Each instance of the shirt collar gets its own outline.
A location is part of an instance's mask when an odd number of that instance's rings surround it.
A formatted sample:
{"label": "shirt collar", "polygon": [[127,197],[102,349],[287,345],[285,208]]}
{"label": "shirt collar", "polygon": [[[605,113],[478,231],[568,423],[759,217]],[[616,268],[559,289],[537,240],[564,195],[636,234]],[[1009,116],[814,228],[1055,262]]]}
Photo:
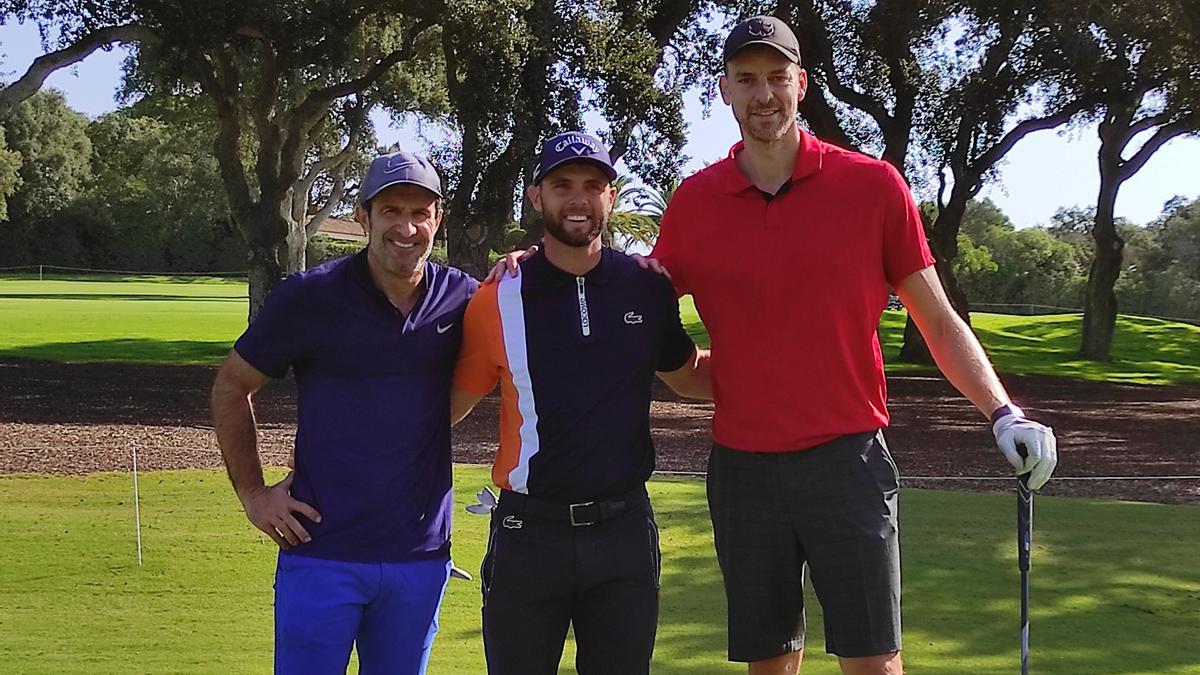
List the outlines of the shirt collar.
{"label": "shirt collar", "polygon": [[[554,285],[575,284],[577,276],[554,265],[548,260],[545,254],[545,247],[543,243],[539,249],[525,264],[529,269],[535,273],[537,278]],[[598,264],[582,276],[587,284],[605,284],[611,276],[613,264],[612,259],[615,254],[609,247],[602,247]]]}
{"label": "shirt collar", "polygon": [[[823,165],[824,145],[818,138],[800,128],[800,145],[797,153],[795,165],[790,180],[795,183],[819,172]],[[755,187],[740,170],[736,161],[736,155],[744,149],[745,145],[744,141],[740,141],[731,148],[726,160],[721,183],[727,192],[733,194]]]}
{"label": "shirt collar", "polygon": [[[351,262],[355,272],[355,277],[365,292],[373,299],[392,311],[397,311],[388,299],[386,295],[377,285],[370,271],[368,259],[368,249],[364,248],[355,254]],[[426,259],[423,269],[421,287],[418,291],[418,299],[413,313],[417,312],[421,307],[424,300],[425,292],[435,271],[432,262]]]}

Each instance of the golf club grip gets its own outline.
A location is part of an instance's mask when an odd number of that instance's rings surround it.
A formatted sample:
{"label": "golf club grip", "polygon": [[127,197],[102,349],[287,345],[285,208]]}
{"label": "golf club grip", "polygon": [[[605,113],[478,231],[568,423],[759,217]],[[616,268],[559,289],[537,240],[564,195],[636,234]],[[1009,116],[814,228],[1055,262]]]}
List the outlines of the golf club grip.
{"label": "golf club grip", "polygon": [[[1033,512],[1033,494],[1028,485],[1029,473],[1018,476],[1017,505],[1018,564],[1020,571],[1029,571],[1030,565],[1032,538]],[[1023,457],[1027,456],[1027,451],[1024,445],[1018,443],[1017,450]]]}

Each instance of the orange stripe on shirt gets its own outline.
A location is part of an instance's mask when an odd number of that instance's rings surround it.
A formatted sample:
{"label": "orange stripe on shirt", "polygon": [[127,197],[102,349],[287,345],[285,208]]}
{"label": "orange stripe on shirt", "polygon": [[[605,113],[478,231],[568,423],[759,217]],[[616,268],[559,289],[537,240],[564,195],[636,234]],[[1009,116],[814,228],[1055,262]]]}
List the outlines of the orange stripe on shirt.
{"label": "orange stripe on shirt", "polygon": [[497,296],[498,284],[489,284],[479,288],[469,304],[464,317],[464,336],[452,383],[456,388],[478,395],[488,394],[499,382],[501,395],[500,428],[500,443],[495,456],[492,471],[492,482],[501,489],[512,489],[508,476],[519,463],[521,447],[520,429],[524,421],[518,406],[518,398],[508,366]]}

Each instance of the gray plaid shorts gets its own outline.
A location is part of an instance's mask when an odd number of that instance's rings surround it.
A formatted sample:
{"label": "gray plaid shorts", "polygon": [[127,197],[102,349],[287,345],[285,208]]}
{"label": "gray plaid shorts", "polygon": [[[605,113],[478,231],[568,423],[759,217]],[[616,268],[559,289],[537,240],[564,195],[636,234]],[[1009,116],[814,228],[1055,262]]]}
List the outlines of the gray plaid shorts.
{"label": "gray plaid shorts", "polygon": [[710,457],[707,490],[717,555],[724,581],[728,607],[729,660],[749,662],[775,657],[804,648],[805,630],[803,580],[806,568],[824,614],[826,652],[844,657],[874,656],[901,650],[900,569],[898,530],[898,473],[880,431],[843,436],[808,450],[779,453],[745,452],[714,444]]}

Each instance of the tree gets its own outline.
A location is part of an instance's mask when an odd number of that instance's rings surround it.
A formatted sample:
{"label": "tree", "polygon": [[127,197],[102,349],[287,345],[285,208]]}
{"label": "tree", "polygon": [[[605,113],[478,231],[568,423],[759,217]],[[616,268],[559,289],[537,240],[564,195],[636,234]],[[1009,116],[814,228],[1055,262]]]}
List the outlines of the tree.
{"label": "tree", "polygon": [[95,217],[104,221],[111,232],[110,241],[92,247],[121,269],[189,271],[238,270],[244,265],[220,176],[220,167],[202,138],[191,133],[188,126],[138,115],[135,108],[115,111],[90,124],[88,132],[93,144],[93,180],[81,200]]}
{"label": "tree", "polygon": [[[969,304],[954,275],[952,262],[958,253],[958,235],[969,202],[978,195],[997,166],[1016,144],[1031,133],[1062,127],[1097,105],[1099,94],[1081,74],[1090,64],[1090,54],[1077,48],[1078,36],[1061,18],[1073,10],[1073,2],[1035,2],[1031,0],[974,0],[964,4],[955,18],[963,34],[954,41],[952,55],[939,61],[944,87],[936,105],[939,112],[919,131],[936,167],[938,216],[927,230],[939,277],[955,310],[969,323]],[[928,363],[932,361],[926,343],[910,317],[906,324],[900,360]]]}
{"label": "tree", "polygon": [[8,149],[6,141],[4,127],[0,124],[0,224],[8,219],[7,208],[7,198],[20,186],[21,180],[19,173],[21,162],[21,157],[19,153]]}
{"label": "tree", "polygon": [[70,203],[81,191],[90,174],[91,143],[86,133],[88,123],[86,118],[68,107],[61,92],[51,90],[37,93],[19,105],[8,118],[2,121],[8,146],[20,156],[19,185],[8,198],[8,217],[10,221],[28,227],[33,227]]}
{"label": "tree", "polygon": [[[698,55],[702,44],[695,36],[709,34],[701,24],[698,0],[677,0],[558,3],[548,0],[460,3],[448,8],[442,48],[452,112],[448,120],[459,138],[435,152],[451,180],[446,226],[452,263],[477,274],[486,269],[489,253],[500,247],[521,203],[520,223],[527,243],[541,237],[541,220],[523,197],[523,186],[530,182],[540,143],[554,133],[583,126],[583,112],[595,108],[610,123],[606,138],[614,162],[622,158],[647,182],[663,181],[678,173],[683,161],[682,93],[709,62]],[[486,44],[473,37],[485,33],[490,36]]]}
{"label": "tree", "polygon": [[[1116,283],[1121,271],[1124,242],[1115,225],[1115,204],[1121,185],[1139,171],[1156,151],[1169,141],[1182,135],[1200,133],[1200,86],[1195,81],[1200,69],[1200,34],[1187,13],[1186,3],[1166,1],[1149,5],[1131,0],[1114,4],[1090,5],[1084,16],[1087,29],[1097,42],[1101,56],[1096,71],[1106,84],[1104,103],[1100,110],[1098,132],[1101,142],[1098,158],[1100,182],[1092,234],[1095,241],[1095,256],[1089,273],[1080,352],[1087,359],[1109,361],[1117,312]],[[1130,155],[1130,146],[1146,133],[1151,135]]]}
{"label": "tree", "polygon": [[874,2],[854,2],[850,0],[780,0],[774,13],[796,29],[803,53],[803,64],[810,76],[810,88],[798,111],[817,135],[844,148],[866,151],[871,148],[905,176],[913,175],[909,163],[914,125],[937,112],[930,108],[937,81],[928,62],[944,35],[952,4],[943,0],[878,0]]}
{"label": "tree", "polygon": [[[215,150],[230,211],[248,248],[251,321],[268,292],[281,277],[282,247],[295,222],[297,195],[307,195],[312,167],[329,159],[313,152],[331,114],[349,121],[368,112],[362,101],[379,101],[397,111],[434,103],[420,97],[435,91],[420,81],[438,68],[425,57],[432,53],[437,6],[414,0],[361,0],[348,3],[227,0],[205,3],[162,3],[151,0],[84,0],[67,4],[44,0],[4,0],[0,12],[36,23],[57,47],[35,61],[21,78],[0,92],[0,115],[41,86],[47,74],[81,60],[97,49],[119,42],[137,47],[128,70],[138,85],[169,96],[206,97],[216,124]],[[387,93],[375,91],[384,76],[397,78]],[[341,134],[351,146],[357,141],[350,125]],[[398,74],[393,68],[402,63],[412,69]]]}
{"label": "tree", "polygon": [[1124,252],[1126,265],[1115,290],[1125,311],[1200,321],[1200,199],[1189,201],[1177,198],[1167,204],[1159,218],[1146,227],[1122,232],[1121,236],[1127,243]]}

